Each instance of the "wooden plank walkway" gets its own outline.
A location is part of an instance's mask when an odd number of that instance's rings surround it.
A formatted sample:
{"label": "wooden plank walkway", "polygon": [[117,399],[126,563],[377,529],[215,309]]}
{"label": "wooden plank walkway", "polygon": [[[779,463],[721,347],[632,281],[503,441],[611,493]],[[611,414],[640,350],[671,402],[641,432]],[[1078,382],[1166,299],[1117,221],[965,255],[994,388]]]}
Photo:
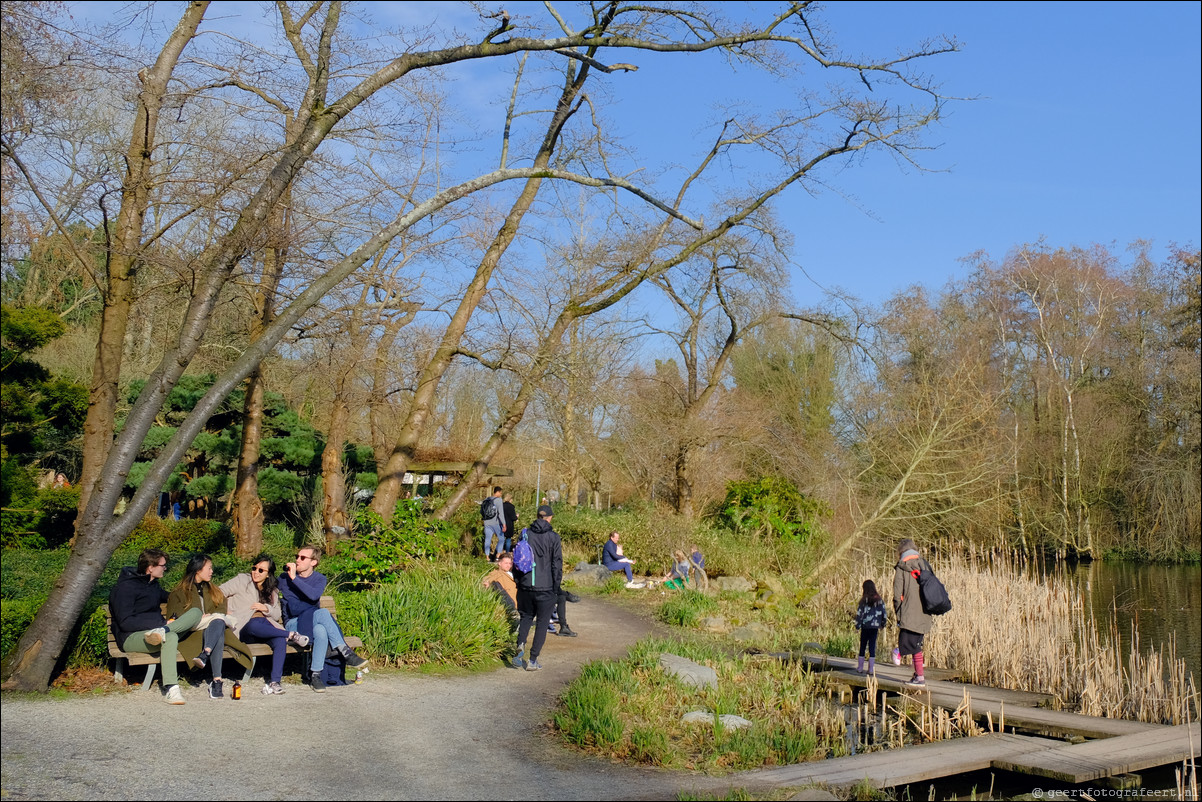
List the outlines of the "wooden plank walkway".
{"label": "wooden plank walkway", "polygon": [[1118,774],[1132,773],[1153,767],[1179,763],[1191,757],[1197,758],[1202,737],[1202,726],[1195,722],[1142,733],[1071,745],[1065,745],[999,758],[993,761],[994,768],[1051,778],[1069,783],[1078,784]]}
{"label": "wooden plank walkway", "polygon": [[[1107,738],[1161,729],[1161,725],[1118,719],[1094,717],[1035,706],[1053,698],[1048,695],[1015,691],[934,679],[929,674],[925,688],[911,688],[903,683],[912,675],[909,668],[877,666],[876,683],[880,689],[905,696],[917,702],[954,710],[962,706],[965,690],[969,695],[969,709],[974,718],[980,721],[990,718],[995,728],[1003,718],[1006,726],[1036,734],[1057,737],[1076,735],[1092,738]],[[854,660],[818,655],[793,655],[794,659],[802,659],[809,664],[838,676],[840,681],[854,687],[867,688],[869,677],[856,673]],[[906,706],[895,701],[893,706]]]}
{"label": "wooden plank walkway", "polygon": [[1006,759],[1017,761],[1029,753],[1045,751],[1051,742],[1046,739],[1010,734],[992,733],[976,737],[929,743],[897,749],[739,773],[731,777],[732,787],[790,787],[816,785],[830,787],[847,787],[866,780],[878,789],[925,781],[967,772],[990,768],[995,760]]}
{"label": "wooden plank walkway", "polygon": [[[991,768],[1039,776],[1077,784],[1197,758],[1202,750],[1202,730],[1198,722],[1173,727],[1122,720],[1099,718],[1041,708],[1051,696],[936,680],[928,672],[927,687],[918,689],[903,685],[911,670],[892,666],[878,666],[875,682],[879,689],[903,694],[901,705],[932,705],[954,710],[962,707],[967,692],[972,715],[982,719],[988,713],[997,727],[1004,713],[1005,726],[1045,733],[1082,735],[1099,739],[1073,745],[1043,737],[1000,732],[821,761],[740,773],[732,777],[732,787],[799,787],[803,786],[846,787],[865,781],[878,788],[893,787]],[[830,672],[849,685],[864,688],[871,679],[854,671],[855,661],[821,655],[790,653],[772,657],[806,661],[812,668]]]}

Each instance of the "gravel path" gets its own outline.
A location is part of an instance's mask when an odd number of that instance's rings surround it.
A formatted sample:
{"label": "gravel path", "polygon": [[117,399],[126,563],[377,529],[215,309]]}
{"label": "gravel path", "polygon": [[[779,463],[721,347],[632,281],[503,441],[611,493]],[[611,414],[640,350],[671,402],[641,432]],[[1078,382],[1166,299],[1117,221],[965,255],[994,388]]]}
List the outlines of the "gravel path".
{"label": "gravel path", "polygon": [[632,613],[594,597],[569,606],[569,618],[580,637],[569,639],[548,635],[539,673],[504,669],[473,675],[440,677],[405,674],[369,674],[365,683],[316,694],[286,675],[284,696],[261,696],[256,678],[240,702],[207,700],[204,687],[185,689],[186,706],[166,705],[157,689],[62,699],[5,697],[0,722],[0,795],[5,799],[554,799],[675,799],[679,790],[719,789],[721,781],[686,773],[628,767],[582,755],[561,745],[547,725],[556,699],[585,661],[624,654],[628,646],[653,630],[653,625]]}

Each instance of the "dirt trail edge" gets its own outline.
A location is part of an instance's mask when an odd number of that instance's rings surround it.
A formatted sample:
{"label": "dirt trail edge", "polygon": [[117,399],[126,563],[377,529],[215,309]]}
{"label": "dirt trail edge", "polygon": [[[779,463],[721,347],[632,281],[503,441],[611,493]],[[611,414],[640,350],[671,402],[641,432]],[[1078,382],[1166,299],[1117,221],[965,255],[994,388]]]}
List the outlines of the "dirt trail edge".
{"label": "dirt trail edge", "polygon": [[675,799],[678,791],[726,788],[721,779],[652,769],[633,768],[585,756],[562,746],[547,725],[557,697],[588,660],[623,655],[632,643],[653,631],[653,624],[611,603],[588,596],[567,609],[577,639],[548,635],[538,673],[508,669],[467,676],[441,677],[369,674],[364,684],[315,693],[286,675],[284,696],[262,696],[257,677],[238,702],[209,700],[204,686],[185,689],[186,706],[166,705],[157,689],[59,700],[5,697],[0,722],[0,794],[5,799],[353,799]]}

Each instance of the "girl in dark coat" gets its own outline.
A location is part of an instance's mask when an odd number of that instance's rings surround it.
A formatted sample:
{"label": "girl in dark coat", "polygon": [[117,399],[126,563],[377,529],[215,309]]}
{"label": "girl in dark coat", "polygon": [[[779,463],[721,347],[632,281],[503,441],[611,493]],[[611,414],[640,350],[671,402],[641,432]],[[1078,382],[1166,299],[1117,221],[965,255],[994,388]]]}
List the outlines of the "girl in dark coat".
{"label": "girl in dark coat", "polygon": [[879,630],[885,626],[886,611],[883,601],[872,580],[865,580],[862,586],[862,596],[855,615],[855,627],[860,630],[860,645],[858,654],[857,673],[865,673],[864,659],[866,651],[869,657],[867,673],[874,674],[876,647]]}

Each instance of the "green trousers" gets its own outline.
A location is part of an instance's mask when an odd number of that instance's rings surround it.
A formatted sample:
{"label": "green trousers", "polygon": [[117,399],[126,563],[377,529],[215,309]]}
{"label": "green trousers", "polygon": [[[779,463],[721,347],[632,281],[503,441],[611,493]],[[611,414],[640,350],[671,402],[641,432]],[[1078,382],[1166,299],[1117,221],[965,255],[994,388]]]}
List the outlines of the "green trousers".
{"label": "green trousers", "polygon": [[199,608],[191,608],[167,625],[167,632],[161,645],[153,646],[146,643],[145,635],[151,630],[136,632],[128,636],[122,647],[123,651],[151,654],[160,653],[162,672],[162,684],[164,688],[178,684],[178,671],[177,658],[180,635],[190,632],[200,623],[202,613]]}

